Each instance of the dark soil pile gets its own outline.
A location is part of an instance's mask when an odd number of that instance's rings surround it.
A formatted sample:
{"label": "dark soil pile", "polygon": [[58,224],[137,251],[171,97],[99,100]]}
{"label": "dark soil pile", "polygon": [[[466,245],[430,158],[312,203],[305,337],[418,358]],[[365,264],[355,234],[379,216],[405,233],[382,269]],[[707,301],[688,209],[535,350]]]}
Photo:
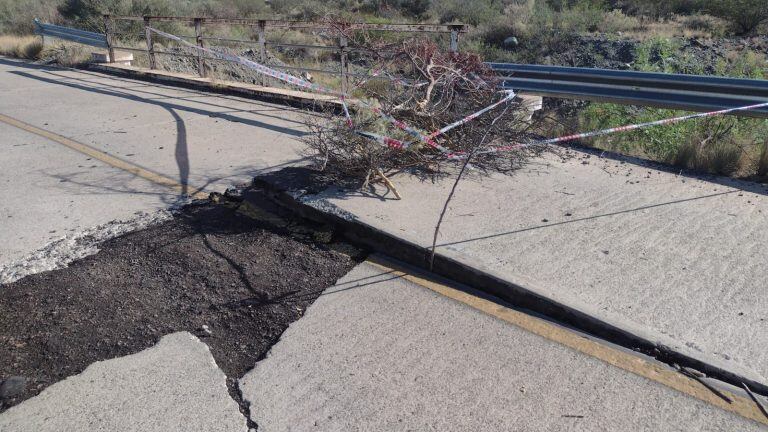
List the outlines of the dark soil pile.
{"label": "dark soil pile", "polygon": [[152,346],[164,335],[183,330],[192,332],[208,344],[216,361],[229,378],[231,393],[233,380],[242,376],[265,354],[291,322],[295,321],[322,291],[351,269],[361,257],[360,251],[342,243],[334,242],[332,233],[270,212],[278,211],[252,192],[260,204],[256,206],[232,202],[191,206],[184,209],[171,221],[105,242],[98,253],[61,270],[32,275],[0,288],[0,380],[5,380],[5,398],[0,400],[0,412],[38,393],[51,384],[81,372],[93,362],[131,354]]}

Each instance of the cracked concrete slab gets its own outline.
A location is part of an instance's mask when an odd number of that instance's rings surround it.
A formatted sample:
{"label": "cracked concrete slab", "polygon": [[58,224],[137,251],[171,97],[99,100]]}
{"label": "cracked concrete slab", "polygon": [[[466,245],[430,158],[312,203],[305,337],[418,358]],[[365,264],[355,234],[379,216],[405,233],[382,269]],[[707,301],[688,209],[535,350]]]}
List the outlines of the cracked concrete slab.
{"label": "cracked concrete slab", "polygon": [[[36,66],[27,62],[0,57],[0,114],[49,132],[57,134],[195,189],[222,192],[233,184],[246,183],[259,173],[302,162],[301,145],[296,139],[303,133],[299,110],[285,106],[114,77],[93,72]],[[152,214],[187,202],[177,191],[138,177],[102,161],[26,130],[0,122],[0,134],[3,138],[3,156],[0,163],[0,267],[23,265],[30,253],[81,235],[90,228],[118,220],[131,220],[138,214]]]}
{"label": "cracked concrete slab", "polygon": [[0,430],[5,432],[26,431],[139,431],[143,432],[200,431],[248,431],[245,418],[239,411],[238,404],[229,396],[225,375],[217,366],[207,346],[190,333],[180,332],[164,336],[157,345],[136,354],[92,364],[82,373],[54,384],[37,396],[0,414]]}
{"label": "cracked concrete slab", "polygon": [[[513,175],[470,175],[459,184],[442,225],[436,248],[442,253],[478,268],[488,269],[503,278],[638,333],[688,355],[764,383],[768,377],[768,299],[764,290],[768,280],[763,264],[768,253],[768,185],[711,176],[694,177],[666,171],[634,159],[614,159],[575,150],[573,158],[565,160],[551,156],[536,159]],[[377,195],[333,188],[309,198],[316,204],[322,200],[376,228],[421,245],[431,247],[435,224],[453,182],[453,177],[430,183],[404,174],[392,178],[403,199],[395,200],[380,186]]]}
{"label": "cracked concrete slab", "polygon": [[442,296],[365,262],[322,294],[301,319],[290,326],[266,358],[240,381],[244,398],[251,403],[251,415],[264,432],[288,431],[453,430],[494,431],[527,430],[570,431],[664,430],[687,431],[762,430],[759,424],[722,410],[667,387],[558,344]]}

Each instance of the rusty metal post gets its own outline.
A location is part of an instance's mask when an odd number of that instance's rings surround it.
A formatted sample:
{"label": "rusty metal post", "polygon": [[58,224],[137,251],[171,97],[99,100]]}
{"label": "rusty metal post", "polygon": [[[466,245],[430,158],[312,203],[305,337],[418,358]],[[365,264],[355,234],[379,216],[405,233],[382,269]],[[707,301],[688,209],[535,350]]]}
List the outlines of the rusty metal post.
{"label": "rusty metal post", "polygon": [[103,17],[105,29],[105,35],[107,44],[108,56],[108,63],[114,63],[116,59],[115,54],[113,38],[114,32],[113,22],[110,15],[104,15]]}
{"label": "rusty metal post", "polygon": [[348,41],[345,35],[341,35],[339,41],[340,55],[341,77],[341,90],[343,94],[346,94],[348,90],[348,65]]}
{"label": "rusty metal post", "polygon": [[147,47],[147,52],[149,60],[150,69],[156,69],[156,63],[152,33],[150,29],[150,17],[144,17],[145,34]]}
{"label": "rusty metal post", "polygon": [[[262,64],[266,65],[267,61],[266,42],[266,20],[259,20],[257,24],[260,60]],[[266,87],[267,81],[266,76],[262,74],[261,77],[261,84]]]}
{"label": "rusty metal post", "polygon": [[[194,18],[194,23],[196,38],[196,42],[198,47],[204,48],[204,44],[202,28],[203,18]],[[200,77],[206,77],[207,74],[205,61],[202,54],[202,51],[197,51],[197,58],[199,74]]]}

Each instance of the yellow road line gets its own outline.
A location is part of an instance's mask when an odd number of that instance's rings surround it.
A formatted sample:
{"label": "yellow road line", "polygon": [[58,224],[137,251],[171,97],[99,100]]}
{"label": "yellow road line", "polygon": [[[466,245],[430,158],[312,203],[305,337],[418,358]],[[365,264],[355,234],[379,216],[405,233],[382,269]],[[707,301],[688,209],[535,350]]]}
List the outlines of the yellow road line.
{"label": "yellow road line", "polygon": [[[116,157],[87,145],[73,140],[55,133],[37,127],[5,115],[0,114],[0,121],[7,124],[58,143],[112,166],[159,185],[167,187],[175,191],[180,194],[184,192],[185,188],[182,184],[175,180],[165,176]],[[199,189],[188,187],[187,195],[196,199],[204,199],[208,197],[208,194]]]}
{"label": "yellow road line", "polygon": [[723,400],[697,381],[661,365],[595,341],[584,338],[583,336],[539,318],[505,307],[493,302],[414,274],[406,268],[379,255],[373,255],[367,262],[383,270],[389,271],[396,275],[444,296],[465,304],[475,309],[514,325],[520,328],[634,374],[656,382],[717,407],[763,424],[768,425],[768,419],[751,399],[739,396],[724,390],[720,390],[734,401],[730,404]]}

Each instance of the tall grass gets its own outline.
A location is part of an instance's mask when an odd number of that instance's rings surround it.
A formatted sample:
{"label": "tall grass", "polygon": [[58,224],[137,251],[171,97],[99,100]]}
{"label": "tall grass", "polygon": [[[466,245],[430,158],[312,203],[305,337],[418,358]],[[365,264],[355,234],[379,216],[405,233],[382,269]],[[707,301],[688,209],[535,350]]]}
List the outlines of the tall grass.
{"label": "tall grass", "polygon": [[30,36],[0,35],[0,55],[26,59],[37,59],[42,51],[43,47],[40,37]]}
{"label": "tall grass", "polygon": [[[690,121],[592,140],[588,144],[601,148],[672,164],[684,168],[716,174],[744,177],[768,172],[768,153],[765,149],[765,138],[768,134],[768,120],[749,119],[727,116]],[[652,38],[640,44],[634,66],[637,70],[672,73],[703,74],[704,70],[697,59],[680,55],[679,42],[664,38]],[[580,113],[580,128],[599,129],[678,116],[684,114],[679,111],[607,104],[591,104]],[[717,75],[759,79],[765,76],[766,55],[748,50],[726,53],[715,66]]]}

